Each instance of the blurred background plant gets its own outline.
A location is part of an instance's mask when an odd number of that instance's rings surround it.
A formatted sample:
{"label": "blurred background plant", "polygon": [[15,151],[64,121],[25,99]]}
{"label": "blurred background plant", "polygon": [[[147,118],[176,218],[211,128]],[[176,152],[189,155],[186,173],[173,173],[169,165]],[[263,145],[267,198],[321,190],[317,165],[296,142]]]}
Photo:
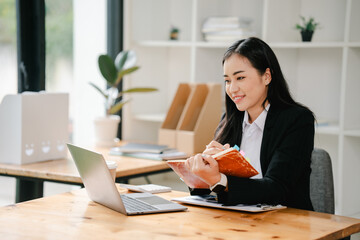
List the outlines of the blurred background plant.
{"label": "blurred background plant", "polygon": [[136,55],[134,51],[122,51],[116,56],[115,61],[108,55],[100,55],[98,59],[98,64],[100,71],[106,82],[109,88],[103,90],[92,82],[88,83],[95,88],[105,99],[106,115],[112,115],[118,113],[126,103],[127,103],[131,100],[124,100],[122,96],[125,94],[157,91],[157,88],[146,87],[142,87],[130,88],[125,90],[119,91],[119,86],[124,76],[132,73],[138,70],[140,66],[135,66],[136,62]]}
{"label": "blurred background plant", "polygon": [[296,24],[296,29],[298,29],[302,31],[308,31],[312,32],[316,30],[316,29],[319,25],[319,23],[315,21],[313,17],[309,17],[308,21],[304,16],[300,16],[301,21],[302,19],[302,24]]}
{"label": "blurred background plant", "polygon": [[301,24],[297,24],[296,23],[295,28],[300,30],[302,41],[307,42],[311,41],[314,31],[318,28],[319,24],[317,21],[316,23],[313,17],[309,17],[308,21],[304,16],[300,16],[302,22]]}

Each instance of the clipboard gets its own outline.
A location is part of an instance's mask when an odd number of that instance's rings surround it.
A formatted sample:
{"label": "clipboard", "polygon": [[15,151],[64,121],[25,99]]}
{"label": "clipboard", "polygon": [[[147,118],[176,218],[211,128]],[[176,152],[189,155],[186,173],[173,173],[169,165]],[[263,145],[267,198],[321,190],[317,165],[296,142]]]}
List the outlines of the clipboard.
{"label": "clipboard", "polygon": [[188,204],[201,206],[215,208],[230,210],[241,211],[257,213],[258,212],[264,212],[274,210],[283,209],[287,206],[279,205],[256,204],[254,205],[240,204],[232,206],[226,206],[216,201],[216,196],[212,195],[204,195],[202,196],[191,196],[176,198],[171,199],[171,200],[179,202]]}

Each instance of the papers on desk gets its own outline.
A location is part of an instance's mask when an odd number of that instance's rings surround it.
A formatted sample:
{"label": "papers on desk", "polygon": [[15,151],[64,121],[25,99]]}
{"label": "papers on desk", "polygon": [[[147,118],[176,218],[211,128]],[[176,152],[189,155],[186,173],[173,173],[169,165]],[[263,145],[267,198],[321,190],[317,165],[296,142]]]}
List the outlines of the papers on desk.
{"label": "papers on desk", "polygon": [[139,158],[155,160],[165,160],[182,159],[186,159],[189,155],[185,153],[172,148],[169,148],[165,145],[147,144],[129,143],[122,146],[111,148],[109,154],[113,155]]}
{"label": "papers on desk", "polygon": [[133,143],[127,143],[123,145],[118,147],[113,148],[112,150],[115,150],[124,153],[133,153],[140,152],[149,153],[153,153],[160,154],[165,152],[169,150],[168,146],[164,145],[151,144]]}
{"label": "papers on desk", "polygon": [[136,192],[140,192],[157,193],[169,192],[172,190],[171,187],[164,186],[155,184],[134,185],[126,184],[120,184],[121,187],[126,188],[129,190]]}
{"label": "papers on desk", "polygon": [[216,202],[215,196],[211,195],[207,195],[203,196],[190,196],[177,198],[173,198],[172,200],[188,204],[216,208],[231,210],[241,211],[252,212],[262,212],[286,208],[286,206],[278,205],[267,205],[263,204],[251,205],[240,204],[233,206],[225,206],[222,204]]}

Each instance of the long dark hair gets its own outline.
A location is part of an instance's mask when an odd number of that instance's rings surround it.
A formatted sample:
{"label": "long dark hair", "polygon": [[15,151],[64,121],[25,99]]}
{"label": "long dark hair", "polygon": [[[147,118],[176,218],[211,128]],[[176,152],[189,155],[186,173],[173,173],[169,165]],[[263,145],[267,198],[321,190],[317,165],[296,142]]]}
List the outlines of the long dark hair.
{"label": "long dark hair", "polygon": [[[234,54],[237,54],[247,58],[252,65],[258,72],[261,76],[264,74],[267,68],[269,67],[272,79],[269,85],[268,84],[267,96],[263,103],[264,109],[267,100],[273,107],[285,108],[289,106],[300,106],[306,108],[306,107],[295,101],[292,97],[278,61],[272,49],[262,40],[254,37],[250,37],[236,42],[229,47],[225,53],[223,58],[222,65],[230,57]],[[223,144],[230,143],[230,145],[239,144],[242,139],[235,139],[240,135],[235,133],[239,133],[242,129],[242,120],[244,112],[238,110],[229,96],[225,94],[226,111],[216,133],[215,140]]]}

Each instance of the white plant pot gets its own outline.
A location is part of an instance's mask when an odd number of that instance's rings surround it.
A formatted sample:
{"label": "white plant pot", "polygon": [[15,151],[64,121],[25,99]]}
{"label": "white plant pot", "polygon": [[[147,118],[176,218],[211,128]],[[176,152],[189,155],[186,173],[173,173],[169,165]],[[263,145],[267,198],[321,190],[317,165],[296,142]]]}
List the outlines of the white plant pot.
{"label": "white plant pot", "polygon": [[120,117],[116,115],[111,115],[109,116],[103,117],[99,117],[94,120],[95,134],[95,142],[96,146],[101,147],[111,147],[115,145],[117,140],[116,136],[117,136],[118,125],[120,121]]}

